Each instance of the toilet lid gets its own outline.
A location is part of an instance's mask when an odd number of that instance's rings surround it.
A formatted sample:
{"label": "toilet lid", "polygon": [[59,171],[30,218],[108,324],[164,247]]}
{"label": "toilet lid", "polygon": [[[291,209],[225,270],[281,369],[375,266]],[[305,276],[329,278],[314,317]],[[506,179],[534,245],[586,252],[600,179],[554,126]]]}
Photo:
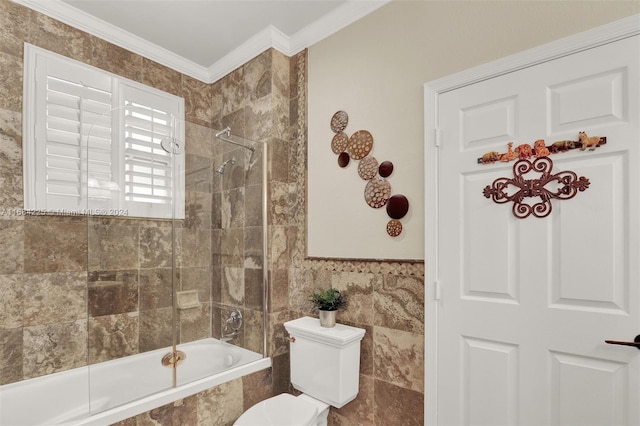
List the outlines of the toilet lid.
{"label": "toilet lid", "polygon": [[284,393],[279,395],[257,403],[241,415],[239,419],[233,424],[236,426],[308,426],[316,424],[317,409],[311,404],[301,399],[289,394]]}

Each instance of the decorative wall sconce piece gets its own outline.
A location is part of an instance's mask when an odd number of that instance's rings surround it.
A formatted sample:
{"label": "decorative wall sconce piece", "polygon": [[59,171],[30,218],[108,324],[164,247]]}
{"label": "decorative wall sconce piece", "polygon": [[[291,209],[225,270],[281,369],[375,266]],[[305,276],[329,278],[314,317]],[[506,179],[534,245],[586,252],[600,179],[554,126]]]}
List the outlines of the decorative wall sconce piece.
{"label": "decorative wall sconce piece", "polygon": [[337,133],[332,139],[331,146],[332,150],[335,154],[339,154],[346,151],[348,147],[349,143],[349,138],[347,134],[341,131]]}
{"label": "decorative wall sconce piece", "polygon": [[348,114],[344,111],[337,111],[333,116],[331,120],[330,126],[333,132],[336,133],[342,132],[347,126],[348,122]]}
{"label": "decorative wall sconce piece", "polygon": [[365,180],[370,180],[375,177],[378,170],[378,161],[372,156],[367,156],[360,161],[358,167],[358,173],[361,178]]}
{"label": "decorative wall sconce piece", "polygon": [[387,224],[386,228],[387,232],[391,237],[395,237],[399,235],[402,231],[402,224],[399,220],[393,219],[387,223]]}
{"label": "decorative wall sconce piece", "polygon": [[348,151],[351,155],[354,160],[359,160],[367,156],[371,151],[373,147],[373,137],[369,131],[365,130],[359,130],[352,135],[349,140],[349,146]]}
{"label": "decorative wall sconce piece", "polygon": [[391,175],[394,167],[392,162],[390,161],[384,161],[380,164],[379,168],[379,172],[380,176],[385,177],[387,177]]}
{"label": "decorative wall sconce piece", "polygon": [[365,200],[370,207],[374,208],[378,208],[382,207],[386,204],[389,199],[391,195],[391,186],[387,180],[383,178],[376,178],[369,180],[365,188]]}
{"label": "decorative wall sconce piece", "polygon": [[[486,198],[492,198],[494,202],[501,204],[509,202],[513,202],[512,210],[515,217],[523,219],[532,214],[536,217],[542,218],[548,216],[552,209],[551,199],[567,200],[576,196],[578,191],[583,192],[589,187],[590,183],[586,177],[582,176],[578,178],[576,173],[572,171],[562,171],[551,175],[553,163],[549,157],[539,157],[532,162],[527,159],[520,159],[513,166],[513,178],[497,178],[492,184],[485,187],[483,193]],[[536,172],[541,173],[539,179],[526,179],[525,175],[530,172]],[[532,205],[525,203],[525,199],[538,196],[540,201]],[[558,183],[555,189],[545,187],[549,184],[554,182]],[[516,187],[516,192],[510,191],[510,186]]]}
{"label": "decorative wall sconce piece", "polygon": [[376,209],[387,205],[387,214],[391,218],[386,227],[387,233],[392,237],[398,236],[403,230],[402,224],[399,220],[407,214],[409,207],[409,200],[402,194],[391,196],[391,185],[385,178],[391,175],[394,169],[392,161],[384,161],[379,164],[376,158],[370,155],[373,148],[373,136],[368,130],[355,131],[350,137],[344,132],[348,123],[348,114],[344,111],[337,111],[331,118],[330,127],[335,134],[332,139],[331,146],[333,153],[337,154],[339,167],[344,168],[348,166],[351,159],[360,160],[358,166],[358,175],[367,182],[364,191],[364,197],[367,204],[371,207]]}
{"label": "decorative wall sconce piece", "polygon": [[407,213],[409,208],[409,202],[405,195],[399,194],[391,196],[387,203],[386,208],[388,216],[394,219],[400,219],[404,217]]}
{"label": "decorative wall sconce piece", "polygon": [[350,161],[350,157],[348,153],[347,152],[343,152],[339,154],[338,159],[338,165],[342,168],[346,167],[349,163]]}

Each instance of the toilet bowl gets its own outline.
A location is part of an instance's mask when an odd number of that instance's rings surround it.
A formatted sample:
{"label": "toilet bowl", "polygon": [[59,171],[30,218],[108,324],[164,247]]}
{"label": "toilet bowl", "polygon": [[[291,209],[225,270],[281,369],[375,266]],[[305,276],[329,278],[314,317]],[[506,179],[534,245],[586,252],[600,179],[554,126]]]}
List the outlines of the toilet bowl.
{"label": "toilet bowl", "polygon": [[359,382],[360,343],[366,330],[339,324],[331,328],[321,327],[317,318],[303,317],[283,324],[290,336],[290,358],[291,382],[294,387],[303,393],[297,397],[284,393],[260,402],[248,409],[233,425],[238,426],[326,426],[330,406],[340,408],[357,397]]}
{"label": "toilet bowl", "polygon": [[323,426],[327,425],[327,421],[329,409],[329,405],[311,398],[303,394],[298,397],[285,393],[279,395],[260,402],[256,404],[246,411],[241,416],[234,424],[236,426]]}

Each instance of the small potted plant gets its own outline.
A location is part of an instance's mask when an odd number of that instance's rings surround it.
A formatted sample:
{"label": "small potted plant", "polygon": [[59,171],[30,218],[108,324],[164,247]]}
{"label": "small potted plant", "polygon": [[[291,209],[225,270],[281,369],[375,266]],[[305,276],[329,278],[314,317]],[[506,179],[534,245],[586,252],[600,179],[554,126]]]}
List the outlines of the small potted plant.
{"label": "small potted plant", "polygon": [[346,301],[342,294],[338,290],[331,288],[327,289],[318,289],[308,298],[319,312],[320,323],[322,327],[334,327],[336,323],[336,313],[338,309],[346,305]]}

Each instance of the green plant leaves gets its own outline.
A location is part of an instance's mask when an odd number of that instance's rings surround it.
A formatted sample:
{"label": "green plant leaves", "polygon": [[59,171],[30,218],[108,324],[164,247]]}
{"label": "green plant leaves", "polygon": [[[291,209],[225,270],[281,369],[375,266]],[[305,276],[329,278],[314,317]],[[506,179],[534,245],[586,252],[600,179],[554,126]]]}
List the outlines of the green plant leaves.
{"label": "green plant leaves", "polygon": [[342,307],[346,305],[346,301],[342,294],[338,290],[331,288],[327,289],[318,289],[312,294],[311,294],[309,299],[317,309],[322,310],[332,311],[337,310]]}

